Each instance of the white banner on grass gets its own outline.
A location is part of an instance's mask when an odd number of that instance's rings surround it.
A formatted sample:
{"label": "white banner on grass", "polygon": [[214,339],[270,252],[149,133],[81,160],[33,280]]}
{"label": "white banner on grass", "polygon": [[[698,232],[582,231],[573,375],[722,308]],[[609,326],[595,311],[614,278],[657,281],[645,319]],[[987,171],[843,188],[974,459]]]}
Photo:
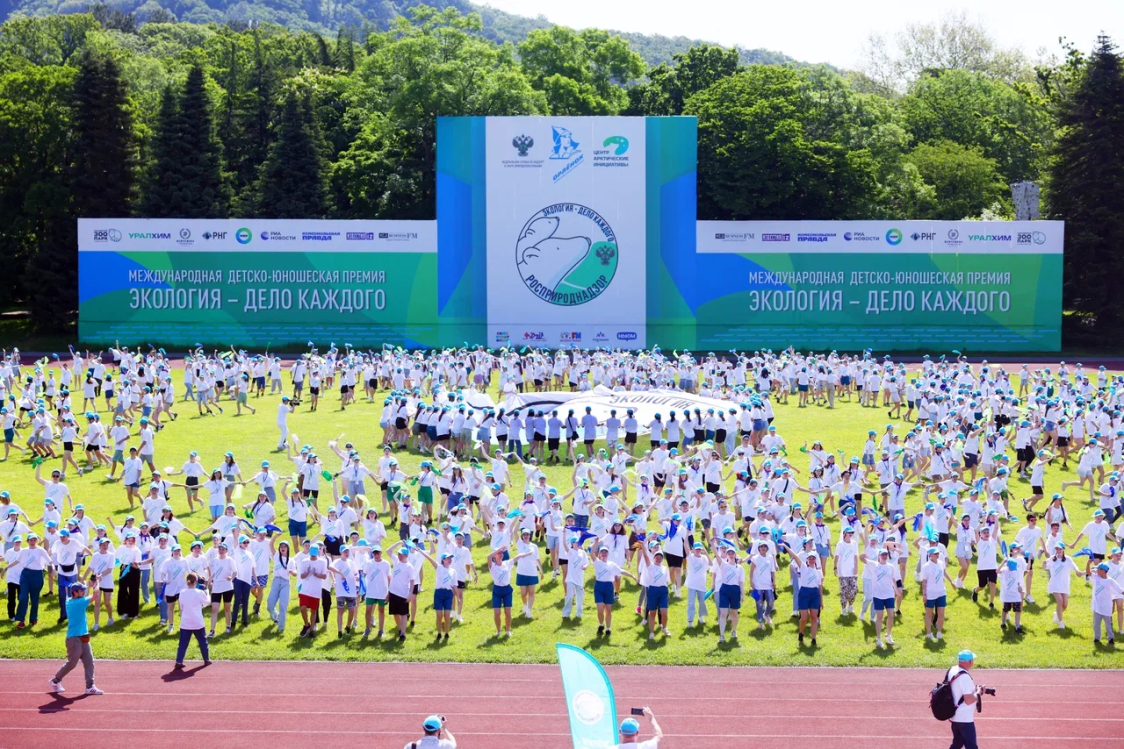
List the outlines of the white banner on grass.
{"label": "white banner on grass", "polygon": [[[625,420],[628,409],[632,409],[639,425],[639,433],[649,433],[647,426],[658,412],[667,423],[671,411],[675,411],[677,420],[685,424],[683,416],[699,408],[705,420],[708,409],[713,408],[716,413],[725,413],[731,408],[737,408],[738,403],[720,399],[703,397],[678,391],[656,389],[647,391],[614,391],[603,386],[599,386],[589,392],[529,392],[510,395],[503,404],[508,413],[517,409],[524,411],[531,409],[549,414],[552,410],[558,410],[560,417],[565,418],[571,408],[577,416],[584,415],[586,407],[590,407],[593,415],[602,423],[609,418],[614,408],[618,419]],[[478,397],[469,402],[476,408],[481,401]],[[602,435],[606,432],[602,425],[597,432]],[[623,426],[620,434],[623,440]]]}

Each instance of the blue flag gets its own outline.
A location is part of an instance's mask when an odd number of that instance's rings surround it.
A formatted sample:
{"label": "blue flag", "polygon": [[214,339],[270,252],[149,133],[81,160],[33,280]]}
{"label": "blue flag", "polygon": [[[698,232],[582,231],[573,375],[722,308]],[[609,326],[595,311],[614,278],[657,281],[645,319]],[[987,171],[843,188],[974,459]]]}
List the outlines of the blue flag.
{"label": "blue flag", "polygon": [[558,643],[556,647],[567,704],[574,749],[600,749],[617,745],[619,741],[615,700],[611,684],[603,668],[595,658],[583,649],[574,646]]}

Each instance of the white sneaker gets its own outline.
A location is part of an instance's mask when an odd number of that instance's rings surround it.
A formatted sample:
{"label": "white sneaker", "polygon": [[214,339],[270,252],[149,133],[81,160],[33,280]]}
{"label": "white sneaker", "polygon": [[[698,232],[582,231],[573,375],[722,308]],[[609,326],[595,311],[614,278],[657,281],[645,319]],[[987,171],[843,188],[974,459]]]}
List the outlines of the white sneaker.
{"label": "white sneaker", "polygon": [[65,692],[65,688],[64,688],[61,683],[56,683],[53,679],[48,681],[51,688],[54,693],[61,693]]}
{"label": "white sneaker", "polygon": [[172,635],[174,633],[174,629],[172,625],[169,625],[166,631],[168,635]]}
{"label": "white sneaker", "polygon": [[662,631],[665,636],[671,636],[671,632],[668,628],[664,627],[663,629],[662,627]]}
{"label": "white sneaker", "polygon": [[943,633],[939,631],[935,634],[935,639],[938,640],[943,640]]}
{"label": "white sneaker", "polygon": [[883,649],[884,645],[883,646],[883,642],[880,638],[876,638],[876,642],[875,645],[877,649]]}
{"label": "white sneaker", "polygon": [[650,632],[649,635],[648,639],[649,641],[653,641],[655,640],[655,636],[654,632]]}
{"label": "white sneaker", "polygon": [[891,635],[887,634],[884,638],[885,642],[891,646],[895,646],[896,644]]}
{"label": "white sneaker", "polygon": [[116,621],[112,618],[109,618],[107,622],[107,626],[112,626],[115,622]]}
{"label": "white sneaker", "polygon": [[1064,621],[1060,620],[1058,622],[1058,627],[1063,630],[1066,629],[1066,625],[1065,625]]}
{"label": "white sneaker", "polygon": [[1034,598],[1029,594],[1025,596],[1025,602],[1030,604],[1034,604],[1035,602]]}
{"label": "white sneaker", "polygon": [[102,695],[105,693],[99,689],[95,686],[91,686],[85,690],[84,694],[89,695]]}

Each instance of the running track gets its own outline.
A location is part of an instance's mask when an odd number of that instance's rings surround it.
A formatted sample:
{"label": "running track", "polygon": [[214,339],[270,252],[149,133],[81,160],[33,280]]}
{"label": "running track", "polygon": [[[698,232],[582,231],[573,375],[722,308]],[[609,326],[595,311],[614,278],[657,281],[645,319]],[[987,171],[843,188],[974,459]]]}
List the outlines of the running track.
{"label": "running track", "polygon": [[[82,697],[81,666],[65,679],[66,695],[49,694],[46,682],[60,663],[52,661],[0,661],[0,749],[26,749],[81,745],[85,749],[117,749],[156,744],[169,747],[212,745],[257,749],[299,746],[349,746],[396,749],[419,736],[423,716],[443,712],[462,749],[565,749],[571,746],[561,683],[557,666],[515,665],[287,662],[218,662],[204,669],[198,661],[177,675],[166,662],[97,662],[97,683],[106,696]],[[797,744],[821,749],[889,743],[914,749],[943,749],[949,745],[949,729],[929,716],[926,695],[940,674],[929,670],[766,668],[651,667],[608,667],[622,718],[632,706],[650,705],[665,731],[664,749],[712,749],[719,746],[789,749]],[[979,669],[975,681],[998,688],[998,696],[986,698],[984,715],[977,724],[983,744],[989,749],[1124,747],[1124,671],[1002,670]]]}

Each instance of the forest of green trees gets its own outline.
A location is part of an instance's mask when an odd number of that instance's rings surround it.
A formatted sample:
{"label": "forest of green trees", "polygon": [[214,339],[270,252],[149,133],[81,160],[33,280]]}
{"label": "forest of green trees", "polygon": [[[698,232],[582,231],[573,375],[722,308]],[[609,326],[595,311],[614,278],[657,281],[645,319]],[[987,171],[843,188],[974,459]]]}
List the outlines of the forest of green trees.
{"label": "forest of green trees", "polygon": [[0,305],[28,304],[44,329],[66,325],[76,306],[76,216],[335,218],[432,219],[435,208],[435,120],[438,115],[693,115],[699,119],[698,218],[704,219],[1010,218],[1010,182],[1033,180],[1042,186],[1046,216],[1067,220],[1066,307],[1081,330],[1093,333],[1124,328],[1110,290],[1124,259],[1114,246],[1124,210],[1124,74],[1121,57],[1108,37],[1059,46],[1056,55],[1032,63],[998,48],[978,29],[915,36],[893,49],[872,44],[870,64],[855,73],[786,62],[745,64],[743,52],[700,43],[653,67],[619,34],[546,25],[528,30],[518,45],[486,37],[480,15],[418,6],[380,26],[344,25],[333,36],[268,24],[200,24],[138,17],[98,6],[89,13],[11,18],[0,27],[0,248],[13,283],[3,285]]}

